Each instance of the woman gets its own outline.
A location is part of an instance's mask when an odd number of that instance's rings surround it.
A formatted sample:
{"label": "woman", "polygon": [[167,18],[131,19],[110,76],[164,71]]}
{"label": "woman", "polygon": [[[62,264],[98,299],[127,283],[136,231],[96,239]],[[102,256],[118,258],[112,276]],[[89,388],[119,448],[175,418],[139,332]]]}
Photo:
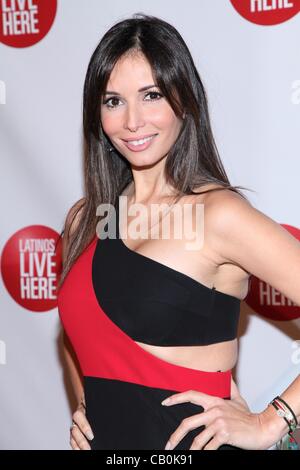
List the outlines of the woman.
{"label": "woman", "polygon": [[[288,421],[277,414],[278,401],[259,414],[252,414],[236,388],[231,372],[237,361],[237,329],[241,300],[247,296],[250,274],[256,275],[300,305],[300,251],[298,242],[277,223],[252,207],[238,188],[231,186],[219,157],[211,130],[205,91],[188,49],[178,32],[169,24],[157,18],[144,15],[135,16],[115,24],[104,36],[91,57],[84,85],[83,121],[86,146],[85,171],[85,197],[70,210],[66,220],[63,241],[63,267],[58,298],[58,307],[64,330],[67,361],[71,369],[79,405],[73,417],[70,442],[73,449],[233,449],[237,448],[266,449],[276,442],[288,431]],[[190,237],[186,232],[180,237],[159,237],[166,215],[148,224],[148,210],[158,206],[167,206],[167,214],[176,207],[182,216],[186,207],[192,207],[189,220],[201,232],[196,244],[187,248]],[[299,379],[281,396],[299,417]],[[139,221],[146,230],[131,232],[125,243],[124,228],[128,223],[131,229],[136,221],[134,209],[143,208]],[[111,216],[97,227],[97,215],[103,215],[104,204]],[[110,228],[110,222],[115,222],[116,233],[105,238],[106,227]],[[175,406],[163,406],[160,402],[169,397]],[[169,228],[178,230],[179,224],[174,219]],[[125,199],[128,208],[121,208]],[[94,437],[88,442],[83,436]]]}

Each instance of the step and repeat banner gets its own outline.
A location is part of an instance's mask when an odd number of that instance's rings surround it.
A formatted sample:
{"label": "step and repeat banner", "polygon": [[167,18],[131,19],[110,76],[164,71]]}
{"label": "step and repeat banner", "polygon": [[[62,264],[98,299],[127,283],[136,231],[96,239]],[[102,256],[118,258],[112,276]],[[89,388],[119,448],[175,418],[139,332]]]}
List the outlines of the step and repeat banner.
{"label": "step and repeat banner", "polygon": [[[57,278],[61,265],[61,251],[55,252],[55,242],[62,229],[66,214],[73,203],[83,196],[82,149],[82,94],[85,75],[90,56],[102,36],[113,24],[138,12],[154,15],[166,20],[178,29],[190,49],[207,91],[214,133],[222,160],[232,184],[246,186],[254,191],[243,191],[254,206],[285,227],[296,239],[300,240],[299,184],[300,166],[299,138],[300,132],[300,0],[190,0],[184,4],[178,0],[159,1],[83,0],[0,0],[0,92],[1,224],[0,393],[0,449],[69,449],[69,428],[73,403],[69,379],[64,371],[56,294]],[[239,355],[235,376],[241,391],[253,411],[260,411],[300,373],[300,308],[262,280],[252,277],[250,292],[241,307]]]}

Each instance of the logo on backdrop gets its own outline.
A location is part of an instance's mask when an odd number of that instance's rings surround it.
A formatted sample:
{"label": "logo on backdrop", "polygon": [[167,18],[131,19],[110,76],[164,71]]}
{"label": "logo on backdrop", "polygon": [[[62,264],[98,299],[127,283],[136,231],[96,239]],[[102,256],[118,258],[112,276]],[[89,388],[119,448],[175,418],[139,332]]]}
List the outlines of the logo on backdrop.
{"label": "logo on backdrop", "polygon": [[52,309],[57,306],[57,282],[62,269],[61,254],[61,240],[58,233],[48,227],[40,225],[33,225],[24,228],[15,233],[7,242],[3,249],[1,257],[1,272],[4,284],[11,297],[20,305],[26,309],[37,312],[44,312]]}
{"label": "logo on backdrop", "polygon": [[290,19],[300,11],[300,0],[230,0],[233,6],[240,15],[247,20],[255,24],[268,26],[282,23]]}
{"label": "logo on backdrop", "polygon": [[0,41],[6,45],[13,47],[21,48],[31,46],[35,44],[45,37],[49,31],[54,21],[57,8],[57,0],[0,0],[0,12],[1,16],[0,23]]}
{"label": "logo on backdrop", "polygon": [[[281,321],[286,321],[300,318],[300,307],[297,305],[274,288],[254,276],[251,276],[251,287],[245,301],[255,312],[269,319]],[[289,225],[281,224],[286,230],[298,240],[300,241],[300,230]]]}

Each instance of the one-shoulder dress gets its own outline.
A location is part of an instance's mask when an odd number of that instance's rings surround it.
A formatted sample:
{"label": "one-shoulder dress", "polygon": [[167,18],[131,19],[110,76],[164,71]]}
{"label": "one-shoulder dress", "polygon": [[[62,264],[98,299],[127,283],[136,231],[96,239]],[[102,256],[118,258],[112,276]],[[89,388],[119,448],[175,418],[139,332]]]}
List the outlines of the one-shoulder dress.
{"label": "one-shoulder dress", "polygon": [[[73,264],[58,293],[58,310],[61,322],[71,342],[78,359],[83,376],[87,418],[92,428],[95,437],[90,443],[92,449],[119,450],[149,450],[164,449],[169,437],[185,418],[204,411],[203,407],[188,402],[166,407],[160,401],[178,392],[193,390],[230,400],[231,388],[231,370],[209,372],[176,365],[159,358],[140,346],[136,341],[157,346],[185,346],[206,345],[236,339],[240,310],[240,299],[204,285],[189,276],[128,248],[120,237],[119,228],[119,217],[117,216],[116,237],[94,238]],[[204,430],[204,426],[200,426],[187,434],[173,450],[189,449],[195,436]],[[222,445],[219,450],[238,449],[227,445]]]}

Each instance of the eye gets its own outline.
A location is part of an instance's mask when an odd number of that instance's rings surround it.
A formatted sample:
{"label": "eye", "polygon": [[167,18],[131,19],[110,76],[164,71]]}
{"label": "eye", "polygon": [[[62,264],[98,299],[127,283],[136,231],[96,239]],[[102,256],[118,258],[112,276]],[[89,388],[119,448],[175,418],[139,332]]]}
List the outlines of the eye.
{"label": "eye", "polygon": [[108,108],[112,108],[117,107],[108,103],[113,100],[120,101],[119,98],[118,98],[115,96],[112,97],[106,100],[104,100],[103,104],[107,106]]}
{"label": "eye", "polygon": [[147,93],[146,93],[145,97],[149,95],[154,95],[157,97],[155,98],[150,100],[150,101],[154,101],[161,98],[162,97],[164,96],[160,93],[155,91],[151,91]]}
{"label": "eye", "polygon": [[[116,102],[120,101],[120,100],[117,96],[113,96],[103,101],[103,104],[107,106],[107,108],[112,109],[117,107],[118,105],[111,104],[115,101]],[[154,101],[158,100],[164,96],[160,93],[155,91],[150,91],[145,94],[145,97],[150,96],[150,95],[155,97],[154,98],[145,101]]]}

